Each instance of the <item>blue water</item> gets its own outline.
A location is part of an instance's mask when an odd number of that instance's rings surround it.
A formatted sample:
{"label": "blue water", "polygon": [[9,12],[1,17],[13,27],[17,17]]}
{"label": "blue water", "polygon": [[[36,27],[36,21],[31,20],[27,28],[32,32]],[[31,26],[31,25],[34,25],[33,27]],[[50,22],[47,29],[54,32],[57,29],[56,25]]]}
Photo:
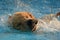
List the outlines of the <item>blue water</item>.
{"label": "blue water", "polygon": [[[8,15],[11,15],[14,14],[15,12],[27,11],[27,12],[30,12],[37,18],[41,17],[47,14],[54,13],[54,14],[58,12],[60,12],[60,0],[0,0],[0,40],[60,40],[60,31],[59,32],[45,32],[45,33],[40,33],[40,34],[37,34],[37,33],[31,33],[31,32],[22,33],[18,31],[13,29],[12,30],[7,27],[7,24],[6,22],[8,18]],[[2,19],[1,19],[2,18]],[[2,20],[2,21],[1,20]],[[13,31],[12,31],[13,30]]]}

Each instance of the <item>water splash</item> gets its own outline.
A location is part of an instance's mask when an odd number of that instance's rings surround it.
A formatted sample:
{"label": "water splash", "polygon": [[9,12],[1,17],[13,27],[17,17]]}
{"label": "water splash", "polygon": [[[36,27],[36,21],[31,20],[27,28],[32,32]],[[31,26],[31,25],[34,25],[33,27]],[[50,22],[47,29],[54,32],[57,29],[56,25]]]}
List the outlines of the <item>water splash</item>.
{"label": "water splash", "polygon": [[38,30],[36,31],[39,32],[57,32],[55,31],[59,32],[60,30],[60,21],[56,18],[54,18],[48,23],[40,19],[38,19],[39,21],[37,25]]}

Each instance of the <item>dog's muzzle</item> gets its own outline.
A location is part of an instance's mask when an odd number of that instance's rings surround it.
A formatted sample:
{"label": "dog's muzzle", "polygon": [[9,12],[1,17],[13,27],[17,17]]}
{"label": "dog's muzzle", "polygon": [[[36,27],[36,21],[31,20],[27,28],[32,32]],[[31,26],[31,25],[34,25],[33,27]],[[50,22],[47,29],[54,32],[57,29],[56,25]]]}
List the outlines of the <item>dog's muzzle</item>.
{"label": "dog's muzzle", "polygon": [[27,25],[28,25],[30,29],[34,31],[35,30],[35,26],[38,22],[38,20],[33,19],[35,20],[30,19],[27,21]]}

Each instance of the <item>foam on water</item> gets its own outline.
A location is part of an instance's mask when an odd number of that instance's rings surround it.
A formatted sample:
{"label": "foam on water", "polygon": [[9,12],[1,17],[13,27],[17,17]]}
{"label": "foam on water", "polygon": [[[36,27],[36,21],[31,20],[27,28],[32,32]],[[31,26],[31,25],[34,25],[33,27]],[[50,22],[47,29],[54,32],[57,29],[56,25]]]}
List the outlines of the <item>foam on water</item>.
{"label": "foam on water", "polygon": [[40,19],[39,20],[38,25],[37,23],[37,27],[40,28],[36,31],[38,32],[40,31],[41,33],[41,31],[46,32],[51,32],[60,31],[60,21],[56,18],[52,18],[54,19],[49,22],[51,23],[47,23]]}

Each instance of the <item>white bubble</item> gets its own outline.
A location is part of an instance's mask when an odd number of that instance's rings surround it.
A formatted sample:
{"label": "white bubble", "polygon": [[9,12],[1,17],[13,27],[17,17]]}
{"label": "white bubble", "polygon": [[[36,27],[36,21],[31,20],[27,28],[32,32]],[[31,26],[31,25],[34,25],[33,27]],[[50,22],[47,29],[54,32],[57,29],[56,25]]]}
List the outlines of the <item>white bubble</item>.
{"label": "white bubble", "polygon": [[1,19],[2,23],[4,20],[2,17]]}
{"label": "white bubble", "polygon": [[8,14],[10,16],[13,14]]}

